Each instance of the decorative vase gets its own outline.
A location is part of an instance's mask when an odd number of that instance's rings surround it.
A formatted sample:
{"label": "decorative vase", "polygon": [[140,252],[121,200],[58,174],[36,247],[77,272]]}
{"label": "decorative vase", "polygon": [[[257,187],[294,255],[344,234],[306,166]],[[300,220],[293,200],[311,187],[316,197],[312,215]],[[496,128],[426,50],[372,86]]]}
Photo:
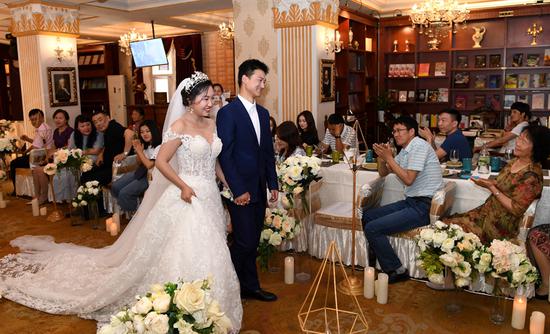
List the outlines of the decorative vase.
{"label": "decorative vase", "polygon": [[455,314],[461,311],[462,307],[458,301],[459,293],[461,289],[455,285],[454,281],[455,279],[454,274],[449,267],[445,267],[445,273],[444,275],[445,279],[444,283],[444,287],[448,292],[449,295],[447,304],[445,306],[446,311],[451,314]]}
{"label": "decorative vase", "polygon": [[505,320],[505,311],[506,299],[503,294],[502,287],[499,279],[495,279],[493,291],[493,303],[491,309],[490,318],[491,322],[497,325],[501,325]]}
{"label": "decorative vase", "polygon": [[97,201],[92,201],[90,202],[89,202],[87,207],[88,207],[89,220],[91,220],[92,228],[97,230],[100,226],[99,221],[99,210]]}
{"label": "decorative vase", "polygon": [[483,25],[482,27],[472,27],[475,31],[475,32],[472,36],[472,40],[473,40],[475,44],[474,44],[473,48],[481,48],[480,42],[483,40],[486,29]]}

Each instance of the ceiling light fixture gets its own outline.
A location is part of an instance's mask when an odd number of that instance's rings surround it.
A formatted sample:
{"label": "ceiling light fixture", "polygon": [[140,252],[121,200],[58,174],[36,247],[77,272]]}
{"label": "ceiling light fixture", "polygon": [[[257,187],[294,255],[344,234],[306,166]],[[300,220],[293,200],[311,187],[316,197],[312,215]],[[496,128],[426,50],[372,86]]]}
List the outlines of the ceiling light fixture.
{"label": "ceiling light fixture", "polygon": [[128,56],[132,55],[131,54],[130,42],[138,41],[147,39],[147,35],[146,34],[142,34],[135,31],[135,28],[132,28],[129,32],[125,34],[120,36],[120,39],[118,43],[120,48],[120,51]]}
{"label": "ceiling light fixture", "polygon": [[229,23],[224,22],[219,25],[219,29],[218,33],[220,38],[224,40],[230,40],[234,38],[234,21],[227,22]]}

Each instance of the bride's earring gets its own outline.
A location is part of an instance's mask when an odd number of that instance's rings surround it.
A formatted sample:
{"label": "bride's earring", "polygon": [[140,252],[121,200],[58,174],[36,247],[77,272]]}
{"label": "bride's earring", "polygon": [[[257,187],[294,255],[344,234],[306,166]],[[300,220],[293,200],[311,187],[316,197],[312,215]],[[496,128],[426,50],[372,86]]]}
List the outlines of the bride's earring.
{"label": "bride's earring", "polygon": [[190,113],[193,114],[193,108],[190,107],[189,110]]}

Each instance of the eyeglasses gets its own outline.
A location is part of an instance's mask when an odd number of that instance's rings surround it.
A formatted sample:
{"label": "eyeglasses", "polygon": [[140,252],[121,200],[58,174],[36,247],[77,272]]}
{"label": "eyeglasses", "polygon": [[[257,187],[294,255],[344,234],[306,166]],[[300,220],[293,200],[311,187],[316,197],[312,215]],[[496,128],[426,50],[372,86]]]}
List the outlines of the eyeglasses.
{"label": "eyeglasses", "polygon": [[401,128],[403,129],[394,129],[392,130],[392,134],[395,135],[397,133],[399,133],[403,131],[408,131],[408,129],[404,128],[405,129]]}

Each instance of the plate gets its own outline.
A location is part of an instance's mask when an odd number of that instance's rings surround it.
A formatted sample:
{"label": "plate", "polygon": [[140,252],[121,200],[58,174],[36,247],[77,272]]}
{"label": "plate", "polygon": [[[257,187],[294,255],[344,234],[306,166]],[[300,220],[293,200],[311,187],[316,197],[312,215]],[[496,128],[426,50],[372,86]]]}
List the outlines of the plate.
{"label": "plate", "polygon": [[372,162],[370,163],[364,163],[360,166],[364,169],[372,171],[377,171],[378,169],[377,163],[376,162]]}
{"label": "plate", "polygon": [[459,173],[456,171],[454,171],[447,169],[446,168],[442,174],[443,177],[451,177],[456,175]]}
{"label": "plate", "polygon": [[454,162],[450,161],[447,161],[446,166],[450,168],[459,168],[463,166],[461,165],[463,165],[461,161]]}

